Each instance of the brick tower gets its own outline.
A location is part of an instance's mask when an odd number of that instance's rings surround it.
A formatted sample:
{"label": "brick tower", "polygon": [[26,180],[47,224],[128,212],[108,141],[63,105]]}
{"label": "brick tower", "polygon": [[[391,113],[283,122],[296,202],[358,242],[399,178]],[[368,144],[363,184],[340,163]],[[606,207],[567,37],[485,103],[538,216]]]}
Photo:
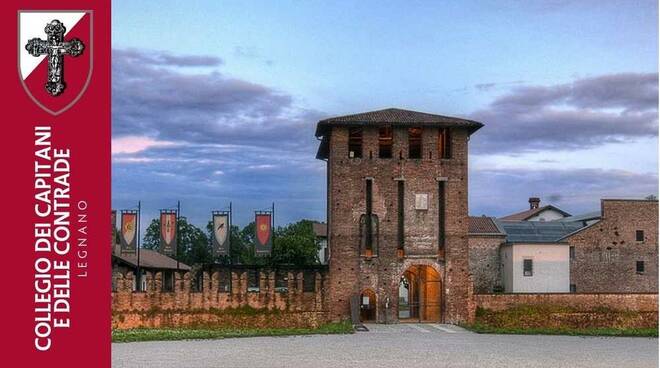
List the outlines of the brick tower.
{"label": "brick tower", "polygon": [[351,299],[362,320],[393,322],[409,320],[457,323],[468,319],[469,272],[468,267],[468,208],[467,191],[468,137],[484,125],[475,121],[398,109],[387,109],[326,119],[318,122],[316,136],[322,140],[316,157],[327,161],[327,188],[328,230],[330,281],[329,285],[330,315],[333,320],[350,318]]}

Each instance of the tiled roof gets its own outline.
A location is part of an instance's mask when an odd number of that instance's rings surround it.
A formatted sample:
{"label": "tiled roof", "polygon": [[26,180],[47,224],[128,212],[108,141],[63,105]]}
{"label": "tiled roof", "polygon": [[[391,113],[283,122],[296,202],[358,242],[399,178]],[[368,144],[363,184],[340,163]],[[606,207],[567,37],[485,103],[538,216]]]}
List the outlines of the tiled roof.
{"label": "tiled roof", "polygon": [[[177,263],[176,259],[171,258],[156,251],[142,248],[140,251],[140,267],[147,269],[168,269],[177,270]],[[131,254],[115,252],[114,257],[134,267],[137,267],[137,253]],[[179,261],[178,270],[190,270],[191,267]]]}
{"label": "tiled roof", "polygon": [[482,127],[482,123],[476,121],[465,119],[414,111],[395,108],[388,108],[388,109],[366,112],[329,118],[319,121],[317,125],[316,136],[319,137],[325,134],[326,126],[341,125],[365,125],[385,123],[403,125],[407,124],[440,126],[449,127],[466,127],[472,133]]}
{"label": "tiled roof", "polygon": [[553,210],[557,211],[561,213],[565,216],[571,216],[570,214],[552,205],[548,205],[540,207],[533,209],[531,209],[517,213],[505,216],[500,218],[500,220],[511,221],[523,221],[528,219],[546,210]]}
{"label": "tiled roof", "polygon": [[566,242],[562,239],[567,235],[583,227],[582,223],[576,222],[566,222],[554,221],[550,222],[530,221],[505,221],[497,220],[498,225],[503,229],[506,234],[506,239],[507,243],[561,243]]}
{"label": "tiled roof", "polygon": [[505,234],[500,230],[492,217],[480,216],[471,216],[468,218],[469,222],[468,234],[484,234],[501,235]]}
{"label": "tiled roof", "polygon": [[317,158],[322,159],[327,158],[329,145],[327,134],[330,128],[334,126],[379,126],[383,124],[388,124],[394,126],[430,126],[452,128],[466,128],[470,135],[482,127],[483,123],[471,120],[408,110],[393,108],[386,109],[342,116],[334,117],[322,120],[317,123],[316,133],[316,137],[323,137],[317,154]]}

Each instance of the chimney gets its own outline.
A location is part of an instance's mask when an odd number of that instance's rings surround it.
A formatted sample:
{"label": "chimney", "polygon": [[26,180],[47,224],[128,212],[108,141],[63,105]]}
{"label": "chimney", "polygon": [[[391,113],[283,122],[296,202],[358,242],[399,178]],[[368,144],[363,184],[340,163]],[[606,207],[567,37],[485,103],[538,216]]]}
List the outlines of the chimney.
{"label": "chimney", "polygon": [[540,198],[536,197],[530,197],[529,199],[530,209],[535,209],[539,208],[540,200]]}

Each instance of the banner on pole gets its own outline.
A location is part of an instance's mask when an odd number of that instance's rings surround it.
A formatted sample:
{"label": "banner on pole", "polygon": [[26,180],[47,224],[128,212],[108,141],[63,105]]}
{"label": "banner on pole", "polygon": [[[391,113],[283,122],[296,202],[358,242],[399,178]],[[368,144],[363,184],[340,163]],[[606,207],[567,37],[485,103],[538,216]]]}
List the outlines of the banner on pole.
{"label": "banner on pole", "polygon": [[177,216],[176,212],[172,211],[167,211],[163,210],[160,214],[160,253],[168,255],[172,255],[176,254],[177,242]]}
{"label": "banner on pole", "polygon": [[136,251],[137,235],[136,237],[137,227],[137,213],[134,211],[122,211],[121,216],[121,231],[120,235],[121,241],[121,253],[133,253]]}
{"label": "banner on pole", "polygon": [[256,241],[255,248],[255,253],[258,255],[270,255],[272,248],[272,212],[255,212],[255,237]]}
{"label": "banner on pole", "polygon": [[230,229],[229,212],[213,212],[213,243],[214,255],[224,256],[229,254],[230,234]]}

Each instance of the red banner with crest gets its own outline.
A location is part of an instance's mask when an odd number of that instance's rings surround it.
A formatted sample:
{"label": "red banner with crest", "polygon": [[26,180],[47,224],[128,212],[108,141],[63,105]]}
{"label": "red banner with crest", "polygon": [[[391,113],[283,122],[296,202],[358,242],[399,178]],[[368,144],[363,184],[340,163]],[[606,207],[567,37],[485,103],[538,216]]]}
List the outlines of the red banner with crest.
{"label": "red banner with crest", "polygon": [[256,254],[261,255],[266,255],[271,253],[272,247],[272,213],[255,213],[255,236],[256,240],[255,249]]}

